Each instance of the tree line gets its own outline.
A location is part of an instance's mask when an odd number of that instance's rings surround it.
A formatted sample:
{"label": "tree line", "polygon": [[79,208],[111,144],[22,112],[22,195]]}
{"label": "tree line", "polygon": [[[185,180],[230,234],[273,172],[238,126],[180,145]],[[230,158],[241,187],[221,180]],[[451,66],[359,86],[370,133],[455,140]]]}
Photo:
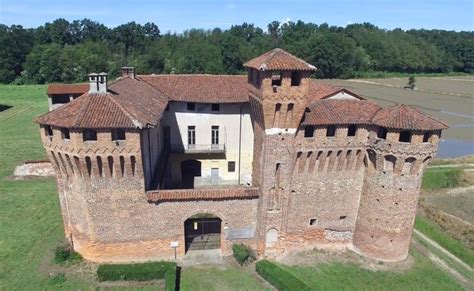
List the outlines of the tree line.
{"label": "tree line", "polygon": [[211,30],[191,29],[179,34],[168,32],[163,34],[155,23],[138,24],[131,22],[112,28],[90,19],[77,20],[70,22],[64,19],[59,19],[39,27],[26,29],[20,25],[0,26],[0,83],[28,84],[58,82],[83,82],[87,73],[104,71],[116,77],[122,66],[135,66],[138,72],[146,74],[177,73],[239,74],[245,72],[243,65],[245,61],[278,46],[319,67],[314,76],[322,78],[347,78],[370,72],[444,73],[455,72],[474,73],[474,32],[415,29],[409,30],[396,29],[388,30],[379,28],[369,23],[349,25],[345,27],[331,26],[325,23],[320,25],[300,21],[284,23],[276,21],[270,23],[265,30],[252,24],[244,23],[224,30],[217,28]]}

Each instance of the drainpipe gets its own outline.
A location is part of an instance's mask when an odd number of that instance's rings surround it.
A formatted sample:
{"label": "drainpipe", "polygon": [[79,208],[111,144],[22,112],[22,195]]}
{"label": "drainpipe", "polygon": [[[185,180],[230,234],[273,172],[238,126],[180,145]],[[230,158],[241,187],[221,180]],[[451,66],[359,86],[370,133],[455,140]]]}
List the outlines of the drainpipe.
{"label": "drainpipe", "polygon": [[241,176],[241,144],[242,126],[242,103],[240,103],[239,127],[239,152],[238,169],[238,183],[240,186]]}

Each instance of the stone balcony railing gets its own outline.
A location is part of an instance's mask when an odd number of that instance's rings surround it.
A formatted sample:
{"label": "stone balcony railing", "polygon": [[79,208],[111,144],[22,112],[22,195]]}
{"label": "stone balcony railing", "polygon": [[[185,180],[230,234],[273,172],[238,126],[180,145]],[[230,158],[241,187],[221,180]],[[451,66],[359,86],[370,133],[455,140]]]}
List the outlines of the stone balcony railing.
{"label": "stone balcony railing", "polygon": [[226,149],[225,144],[171,144],[170,147],[170,152],[173,153],[196,154],[201,153],[222,154],[226,152]]}

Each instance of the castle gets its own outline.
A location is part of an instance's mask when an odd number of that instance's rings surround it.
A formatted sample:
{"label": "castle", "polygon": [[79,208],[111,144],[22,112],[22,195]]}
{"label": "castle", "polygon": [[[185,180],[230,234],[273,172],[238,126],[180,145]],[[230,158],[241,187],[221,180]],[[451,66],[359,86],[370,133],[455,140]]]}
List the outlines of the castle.
{"label": "castle", "polygon": [[412,107],[400,105],[384,108],[348,90],[321,84],[309,77],[317,68],[280,49],[275,49],[245,63],[248,76],[204,75],[136,75],[133,67],[123,67],[121,77],[109,83],[106,73],[89,74],[89,84],[69,85],[50,85],[48,92],[51,111],[37,118],[43,144],[55,170],[65,232],[75,249],[89,260],[122,262],[182,258],[187,252],[198,249],[219,249],[223,255],[231,254],[232,243],[246,243],[262,256],[320,247],[349,247],[371,258],[388,261],[404,260],[408,255],[424,167],[436,154],[441,132],[447,125]]}

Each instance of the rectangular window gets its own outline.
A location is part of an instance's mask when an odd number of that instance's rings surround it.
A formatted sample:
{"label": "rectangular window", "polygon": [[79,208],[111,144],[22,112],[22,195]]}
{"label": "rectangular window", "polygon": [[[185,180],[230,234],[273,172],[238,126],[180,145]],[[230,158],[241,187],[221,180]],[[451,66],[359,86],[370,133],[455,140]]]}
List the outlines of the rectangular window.
{"label": "rectangular window", "polygon": [[188,145],[193,146],[196,144],[196,131],[195,126],[188,126]]}
{"label": "rectangular window", "polygon": [[126,139],[125,134],[125,130],[121,129],[114,129],[116,130],[112,130],[112,141],[124,141]]}
{"label": "rectangular window", "polygon": [[348,128],[348,136],[355,136],[357,131],[357,126],[355,125],[350,125]]}
{"label": "rectangular window", "polygon": [[304,137],[306,138],[313,137],[314,135],[314,126],[305,126]]}
{"label": "rectangular window", "polygon": [[53,135],[53,131],[51,127],[52,126],[45,126],[44,131],[45,129],[45,136],[50,137],[50,139]]}
{"label": "rectangular window", "polygon": [[298,86],[300,85],[301,77],[301,73],[297,71],[293,71],[291,74],[291,86]]}
{"label": "rectangular window", "polygon": [[220,104],[218,103],[215,103],[211,104],[211,110],[214,111],[219,111],[220,109]]}
{"label": "rectangular window", "polygon": [[411,142],[411,132],[409,131],[402,131],[401,133],[400,131],[399,140],[401,142]]}
{"label": "rectangular window", "polygon": [[229,161],[228,164],[228,172],[235,172],[235,168],[236,164],[235,161]]}
{"label": "rectangular window", "polygon": [[431,132],[425,132],[423,138],[423,142],[425,143],[429,142],[429,140],[431,136]]}
{"label": "rectangular window", "polygon": [[217,147],[219,144],[219,126],[212,126],[211,129],[211,143],[213,147]]}
{"label": "rectangular window", "polygon": [[379,127],[378,129],[377,136],[378,138],[385,139],[387,138],[387,129],[382,127]]}
{"label": "rectangular window", "polygon": [[83,132],[83,140],[86,141],[96,141],[97,139],[97,132],[95,130],[89,129],[85,129]]}
{"label": "rectangular window", "polygon": [[70,100],[70,96],[68,95],[53,95],[51,98],[52,104],[64,104],[69,102]]}
{"label": "rectangular window", "polygon": [[187,110],[190,111],[194,111],[195,109],[195,103],[191,102],[187,102]]}
{"label": "rectangular window", "polygon": [[65,128],[62,128],[61,131],[62,139],[69,140],[70,138],[70,134],[69,129]]}
{"label": "rectangular window", "polygon": [[326,136],[329,137],[334,137],[335,135],[336,127],[333,125],[331,125],[327,127]]}
{"label": "rectangular window", "polygon": [[281,72],[277,71],[274,71],[272,74],[272,86],[281,86],[282,76],[281,77]]}

